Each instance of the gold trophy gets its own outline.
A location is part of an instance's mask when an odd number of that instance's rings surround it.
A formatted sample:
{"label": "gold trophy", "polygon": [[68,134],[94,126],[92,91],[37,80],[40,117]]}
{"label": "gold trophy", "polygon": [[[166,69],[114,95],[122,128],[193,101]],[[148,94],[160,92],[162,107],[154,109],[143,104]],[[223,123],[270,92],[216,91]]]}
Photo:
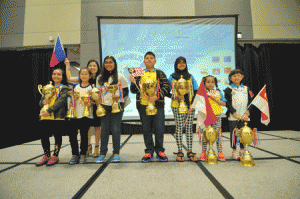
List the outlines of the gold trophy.
{"label": "gold trophy", "polygon": [[101,117],[105,115],[106,113],[105,109],[101,106],[100,102],[100,98],[99,89],[95,87],[94,83],[93,86],[92,84],[93,88],[91,92],[91,95],[92,99],[98,103],[99,101],[99,106],[97,107],[96,114],[99,117]]}
{"label": "gold trophy", "polygon": [[255,166],[254,162],[254,158],[252,157],[250,152],[248,151],[248,147],[252,142],[254,138],[254,134],[253,130],[249,127],[247,126],[247,122],[244,122],[245,126],[240,129],[239,130],[239,136],[241,143],[245,146],[244,151],[241,157],[240,158],[240,163],[244,166],[250,167]]}
{"label": "gold trophy", "polygon": [[90,97],[88,93],[84,94],[86,95],[81,96],[81,99],[84,104],[84,110],[82,114],[82,117],[90,117],[90,111],[87,105],[90,101]]}
{"label": "gold trophy", "polygon": [[[189,86],[188,81],[184,79],[182,75],[181,74],[181,78],[177,81],[176,86],[177,87],[175,87],[180,96],[184,96],[187,92],[188,94]],[[183,99],[183,101],[180,101],[179,108],[179,114],[186,114],[188,110],[188,108],[186,104]]]}
{"label": "gold trophy", "polygon": [[216,154],[215,153],[213,149],[213,145],[216,140],[217,142],[217,132],[210,124],[204,131],[204,140],[209,143],[209,148],[205,162],[209,164],[216,164],[218,163]]}
{"label": "gold trophy", "polygon": [[[107,90],[109,92],[112,94],[112,98],[116,97],[115,96],[115,93],[118,89],[118,85],[114,84],[116,85],[110,85]],[[112,107],[112,112],[110,113],[117,113],[121,111],[119,107],[119,103],[114,101],[113,100]]]}
{"label": "gold trophy", "polygon": [[[43,87],[42,85],[38,85],[38,89],[40,93],[44,98],[49,100],[50,99],[53,97],[56,91],[55,86],[52,85],[52,81],[49,81],[51,82]],[[40,115],[41,117],[43,113],[49,108],[49,104],[45,105],[44,105],[40,111]],[[43,119],[54,119],[50,116],[46,116],[48,117],[43,117]]]}
{"label": "gold trophy", "polygon": [[[143,84],[143,85],[145,92],[148,96],[152,96],[156,94],[156,82],[152,80],[149,77]],[[157,113],[157,108],[155,107],[155,103],[150,103],[148,100],[148,103],[146,107],[146,115],[156,115]]]}
{"label": "gold trophy", "polygon": [[69,110],[67,112],[67,116],[65,117],[69,118],[73,118],[71,119],[76,118],[77,118],[77,113],[75,107],[75,97],[73,95],[73,89],[70,91],[68,91],[68,95],[71,96],[72,102],[72,106],[70,106]]}

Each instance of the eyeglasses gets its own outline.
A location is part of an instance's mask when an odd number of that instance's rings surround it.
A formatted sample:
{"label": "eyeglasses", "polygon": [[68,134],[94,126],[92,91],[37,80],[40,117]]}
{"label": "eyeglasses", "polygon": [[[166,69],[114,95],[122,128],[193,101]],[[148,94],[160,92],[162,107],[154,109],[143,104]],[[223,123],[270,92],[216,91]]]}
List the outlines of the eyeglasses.
{"label": "eyeglasses", "polygon": [[115,62],[110,61],[112,62],[104,62],[104,64],[113,64]]}

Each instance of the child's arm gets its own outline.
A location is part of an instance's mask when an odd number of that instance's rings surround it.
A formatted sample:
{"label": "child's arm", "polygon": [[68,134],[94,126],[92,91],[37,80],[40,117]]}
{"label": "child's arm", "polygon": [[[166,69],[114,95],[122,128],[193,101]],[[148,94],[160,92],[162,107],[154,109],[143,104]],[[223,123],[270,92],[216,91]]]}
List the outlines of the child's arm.
{"label": "child's arm", "polygon": [[130,76],[129,80],[132,82],[130,86],[130,91],[134,94],[138,94],[139,92],[139,91],[138,87],[137,87],[139,83],[138,79],[132,76]]}
{"label": "child's arm", "polygon": [[61,90],[59,98],[56,100],[53,106],[48,108],[47,112],[50,113],[51,113],[59,109],[60,108],[66,103],[67,99],[67,94],[68,88],[66,86],[62,87],[62,90]]}
{"label": "child's arm", "polygon": [[240,119],[240,115],[239,117],[236,113],[236,109],[233,108],[232,103],[232,90],[229,88],[227,88],[224,90],[226,102],[226,106],[230,114],[231,113],[235,118]]}
{"label": "child's arm", "polygon": [[227,101],[225,97],[224,96],[221,91],[219,91],[221,98],[220,100],[215,98],[211,96],[209,96],[209,97],[219,104],[221,106],[226,106],[226,101]]}

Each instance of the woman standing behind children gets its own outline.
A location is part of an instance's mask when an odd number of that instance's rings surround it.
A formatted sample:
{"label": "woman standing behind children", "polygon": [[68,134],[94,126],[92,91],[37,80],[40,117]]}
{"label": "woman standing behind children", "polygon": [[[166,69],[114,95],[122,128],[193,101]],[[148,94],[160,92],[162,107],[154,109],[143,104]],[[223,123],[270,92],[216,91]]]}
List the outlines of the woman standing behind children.
{"label": "woman standing behind children", "polygon": [[[179,114],[179,101],[185,101],[188,107],[190,107],[197,92],[198,88],[197,83],[195,79],[188,71],[185,57],[178,57],[175,62],[174,69],[175,67],[175,72],[170,76],[168,80],[173,94],[171,106],[175,119],[176,129],[175,136],[178,148],[178,151],[176,161],[180,162],[184,161],[184,156],[182,152],[182,141],[183,127],[187,117],[186,130],[186,137],[188,150],[187,154],[188,158],[192,161],[198,161],[197,157],[194,157],[195,153],[192,152],[193,132],[193,122],[195,111],[190,110],[189,114]],[[189,93],[183,96],[178,95],[178,93],[175,88],[176,82],[182,77],[186,80],[191,87]]]}
{"label": "woman standing behind children", "polygon": [[[52,73],[52,78],[56,91],[55,95],[51,99],[46,99],[42,96],[40,103],[39,102],[41,108],[44,105],[49,105],[49,107],[46,111],[42,113],[42,117],[40,119],[43,125],[42,133],[42,137],[41,141],[44,152],[43,158],[38,162],[37,162],[36,166],[40,166],[46,164],[50,166],[58,163],[59,159],[58,157],[62,142],[62,136],[65,129],[64,128],[67,105],[67,91],[68,91],[66,75],[62,69],[54,69]],[[50,144],[49,137],[54,133],[55,143],[55,148],[52,158],[50,155]]]}
{"label": "woman standing behind children", "polygon": [[[217,78],[213,76],[209,75],[202,78],[203,83],[204,81],[204,85],[207,91],[207,93],[211,107],[218,120],[214,123],[211,125],[215,130],[219,131],[219,139],[217,140],[218,160],[220,161],[224,161],[226,160],[224,155],[222,151],[221,132],[221,115],[220,115],[223,111],[221,107],[226,105],[226,100],[221,92],[218,87]],[[206,157],[207,143],[204,139],[202,145],[202,153],[201,153],[199,158],[201,161],[205,161]],[[216,90],[214,89],[216,86]]]}
{"label": "woman standing behind children", "polygon": [[[96,114],[96,110],[97,108],[95,103],[93,106],[93,121],[91,122],[91,126],[88,133],[88,148],[87,155],[91,155],[92,151],[92,146],[90,142],[91,138],[91,127],[94,126],[95,132],[95,147],[93,155],[94,159],[95,158],[99,156],[99,146],[101,131],[100,127],[101,119],[99,116],[98,118]],[[89,60],[87,64],[87,68],[91,71],[91,75],[90,84],[93,85],[93,84],[96,85],[96,78],[101,74],[101,70],[99,64],[96,60]],[[71,76],[70,67],[70,61],[67,59],[65,59],[65,63],[66,67],[68,81],[77,82],[81,83],[81,81],[79,77],[73,77]]]}
{"label": "woman standing behind children", "polygon": [[[129,90],[128,89],[128,84],[126,79],[123,74],[118,73],[117,63],[114,57],[110,56],[104,57],[104,69],[101,75],[97,79],[96,83],[97,83],[96,87],[102,90],[104,94],[103,98],[102,107],[105,109],[106,113],[101,119],[101,140],[100,155],[96,161],[97,162],[103,162],[106,156],[108,149],[108,144],[110,132],[112,132],[113,148],[113,157],[112,162],[119,162],[120,160],[119,151],[120,153],[120,146],[121,126],[122,118],[124,111],[124,99],[128,94]],[[114,97],[110,92],[107,92],[107,88],[111,85],[118,85],[118,90],[116,90]],[[116,113],[112,113],[112,107],[113,101],[119,103],[119,107],[121,111]]]}
{"label": "woman standing behind children", "polygon": [[[90,127],[93,117],[93,113],[91,109],[92,103],[91,105],[90,91],[92,90],[92,86],[90,85],[91,71],[87,68],[83,68],[79,71],[79,75],[81,82],[80,84],[76,85],[74,89],[76,104],[77,119],[73,119],[71,123],[72,123],[72,131],[71,131],[69,136],[72,150],[72,158],[69,163],[72,165],[77,164],[79,160],[82,165],[86,161],[85,156],[87,151],[88,143],[88,131]],[[77,132],[78,128],[80,131],[81,140],[80,147],[80,158],[79,155],[77,135]],[[86,106],[87,106],[90,113],[89,117],[83,115],[85,107]],[[85,96],[89,96],[88,100],[90,100],[87,102],[83,102],[82,97]]]}
{"label": "woman standing behind children", "polygon": [[245,74],[240,70],[235,68],[229,75],[230,86],[224,90],[226,100],[227,100],[226,106],[228,109],[226,115],[228,116],[229,124],[230,138],[231,146],[233,150],[232,155],[235,159],[239,159],[241,154],[245,150],[243,145],[240,141],[240,151],[238,154],[236,148],[237,140],[237,136],[234,135],[234,129],[243,127],[244,123],[243,121],[248,121],[248,127],[249,125],[249,108],[247,111],[247,108],[251,101],[251,97],[249,93],[249,88],[242,83],[243,78]]}

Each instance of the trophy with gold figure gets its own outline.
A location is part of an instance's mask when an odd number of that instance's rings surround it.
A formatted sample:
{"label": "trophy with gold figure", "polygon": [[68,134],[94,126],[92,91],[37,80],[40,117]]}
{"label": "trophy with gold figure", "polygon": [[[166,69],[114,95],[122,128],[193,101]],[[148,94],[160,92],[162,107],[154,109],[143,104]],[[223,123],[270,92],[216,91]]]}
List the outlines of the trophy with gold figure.
{"label": "trophy with gold figure", "polygon": [[250,151],[249,153],[248,146],[253,142],[254,136],[254,132],[251,128],[247,126],[247,122],[244,123],[245,126],[239,129],[239,138],[241,142],[245,146],[244,151],[241,157],[240,158],[240,163],[244,166],[250,167],[255,166],[254,162],[254,158],[252,157]]}
{"label": "trophy with gold figure", "polygon": [[97,89],[93,83],[92,87],[93,85],[93,88],[91,92],[91,95],[92,99],[98,103],[100,104],[97,106],[96,115],[99,117],[101,117],[105,115],[106,113],[105,109],[102,107],[100,103],[101,102],[100,98],[102,97],[101,89],[100,91],[98,88]]}
{"label": "trophy with gold figure", "polygon": [[77,114],[75,106],[75,99],[73,87],[71,91],[68,91],[68,94],[71,98],[71,104],[69,110],[67,112],[67,116],[65,117],[70,118],[77,118]]}
{"label": "trophy with gold figure", "polygon": [[[116,96],[115,93],[118,89],[118,85],[114,84],[115,85],[110,85],[107,89],[107,91],[111,93],[112,94],[112,98],[114,98]],[[119,103],[115,101],[113,101],[112,106],[112,113],[117,113],[121,111],[119,107]]]}
{"label": "trophy with gold figure", "polygon": [[[181,78],[176,82],[176,87],[175,87],[180,96],[183,96],[188,93],[189,90],[189,86],[188,81],[184,79],[182,75],[181,74]],[[179,114],[186,114],[188,110],[188,108],[185,102],[184,101],[183,99],[181,102],[180,100],[179,109]]]}
{"label": "trophy with gold figure", "polygon": [[205,161],[206,163],[211,164],[216,164],[218,163],[216,154],[215,153],[213,149],[213,145],[215,141],[216,142],[218,138],[217,135],[218,134],[216,130],[210,125],[204,130],[203,129],[204,135],[204,139],[207,143],[208,142],[209,147]]}
{"label": "trophy with gold figure", "polygon": [[[40,93],[44,98],[49,100],[50,99],[54,96],[56,91],[55,86],[52,85],[52,81],[49,81],[51,82],[43,87],[42,85],[38,85],[38,89]],[[40,111],[40,116],[42,116],[44,112],[46,112],[49,107],[49,104],[45,105],[44,105]],[[46,116],[48,117],[43,117],[43,119],[54,119],[50,116]]]}
{"label": "trophy with gold figure", "polygon": [[88,92],[84,95],[80,96],[81,98],[81,100],[84,104],[84,110],[82,114],[83,117],[90,117],[90,111],[87,104],[90,102],[90,94]]}
{"label": "trophy with gold figure", "polygon": [[[151,96],[156,95],[156,82],[149,78],[143,83],[143,89],[148,96]],[[148,103],[146,107],[146,115],[156,115],[157,113],[157,108],[155,107],[155,103],[152,103],[148,101]]]}

